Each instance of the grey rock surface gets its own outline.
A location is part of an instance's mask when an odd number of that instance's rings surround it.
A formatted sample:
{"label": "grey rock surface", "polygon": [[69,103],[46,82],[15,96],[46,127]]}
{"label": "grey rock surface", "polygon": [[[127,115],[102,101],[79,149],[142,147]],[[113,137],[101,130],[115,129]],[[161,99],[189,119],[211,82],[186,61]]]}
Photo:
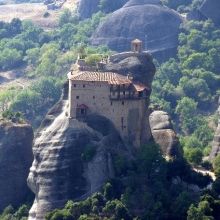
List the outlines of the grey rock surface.
{"label": "grey rock surface", "polygon": [[26,180],[28,176],[30,166],[33,160],[32,148],[33,136],[33,130],[29,124],[19,124],[8,122],[1,121],[0,124],[0,213],[7,206],[10,204],[16,206],[24,201],[26,196],[30,191],[27,185]]}
{"label": "grey rock surface", "polygon": [[[79,4],[78,11],[77,10],[79,18],[84,19],[92,17],[93,14],[98,12],[100,10],[99,6],[100,2],[100,0],[80,0]],[[117,0],[118,7],[122,6],[129,0]]]}
{"label": "grey rock surface", "polygon": [[201,4],[200,10],[206,17],[211,19],[215,24],[220,25],[220,12],[219,14],[220,8],[220,1],[218,0],[205,0],[202,5]]}
{"label": "grey rock surface", "polygon": [[164,155],[172,157],[178,157],[180,156],[179,145],[179,140],[175,133],[169,116],[166,112],[157,110],[159,111],[153,111],[150,116],[149,118],[152,135],[156,143],[159,144],[162,149]]}
{"label": "grey rock surface", "polygon": [[133,76],[134,80],[139,81],[148,86],[151,88],[151,85],[154,75],[156,71],[155,65],[153,64],[153,60],[151,55],[148,53],[143,53],[131,55],[127,56],[126,53],[122,53],[121,56],[112,56],[112,60],[106,66],[104,70],[104,71],[115,72],[126,76],[128,73],[132,78]]}
{"label": "grey rock surface", "polygon": [[159,0],[131,0],[127,2],[124,6],[125,7],[129,7],[138,5],[153,4],[162,5],[161,1]]}
{"label": "grey rock surface", "polygon": [[100,0],[80,0],[78,10],[78,16],[82,19],[88,18],[93,16],[92,15],[93,13],[97,13],[99,10],[98,5],[100,4]]}
{"label": "grey rock surface", "polygon": [[217,128],[215,132],[214,138],[212,144],[212,146],[209,158],[211,162],[212,161],[213,161],[215,157],[219,155],[220,153],[220,98],[219,96],[219,100],[218,102],[219,106],[218,111],[218,124]]}
{"label": "grey rock surface", "polygon": [[141,1],[133,1],[131,0],[122,8],[114,12],[101,24],[98,27],[93,34],[91,38],[91,44],[95,46],[103,44],[107,44],[111,49],[120,52],[127,51],[131,51],[131,41],[137,38],[143,41],[143,50],[157,51],[158,50],[173,48],[177,47],[178,43],[179,26],[183,20],[181,16],[176,12],[162,5],[157,1],[147,1],[149,0]]}

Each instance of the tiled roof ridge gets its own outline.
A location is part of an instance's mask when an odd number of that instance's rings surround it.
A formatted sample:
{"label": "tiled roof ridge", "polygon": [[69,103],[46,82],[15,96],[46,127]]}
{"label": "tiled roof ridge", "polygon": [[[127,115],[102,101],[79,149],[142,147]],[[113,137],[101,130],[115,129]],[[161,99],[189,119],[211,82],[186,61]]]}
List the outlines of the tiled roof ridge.
{"label": "tiled roof ridge", "polygon": [[73,71],[69,73],[68,72],[68,77],[70,80],[81,81],[92,81],[107,82],[110,84],[123,84],[132,83],[132,80],[127,77],[117,73],[111,72],[104,72],[86,71]]}
{"label": "tiled roof ridge", "polygon": [[114,72],[104,72],[86,71],[73,71],[69,73],[68,72],[68,76],[69,80],[80,81],[100,82],[107,82],[111,85],[131,84],[132,84],[133,90],[136,91],[142,91],[145,89],[150,90],[150,88],[138,81],[133,81],[132,78],[127,77],[129,76],[125,76]]}

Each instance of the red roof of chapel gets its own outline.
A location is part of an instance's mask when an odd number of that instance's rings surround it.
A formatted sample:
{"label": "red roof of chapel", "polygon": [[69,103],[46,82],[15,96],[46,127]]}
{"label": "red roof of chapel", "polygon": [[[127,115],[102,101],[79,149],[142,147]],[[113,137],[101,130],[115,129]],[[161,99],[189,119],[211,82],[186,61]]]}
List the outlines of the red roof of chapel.
{"label": "red roof of chapel", "polygon": [[137,81],[134,81],[130,78],[126,76],[121,75],[117,73],[109,72],[98,72],[80,71],[73,71],[68,73],[68,79],[73,81],[77,81],[96,82],[108,82],[108,84],[113,85],[119,85],[128,84],[132,84],[132,90],[135,91],[142,91],[145,89],[150,90],[150,88],[143,84]]}

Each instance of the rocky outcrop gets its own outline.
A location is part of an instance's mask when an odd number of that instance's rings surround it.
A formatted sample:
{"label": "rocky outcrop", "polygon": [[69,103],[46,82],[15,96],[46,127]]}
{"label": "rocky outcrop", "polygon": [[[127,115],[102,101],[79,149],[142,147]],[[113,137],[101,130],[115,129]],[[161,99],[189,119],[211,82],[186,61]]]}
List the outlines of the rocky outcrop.
{"label": "rocky outcrop", "polygon": [[93,34],[91,38],[91,45],[96,46],[102,44],[107,44],[111,49],[119,52],[131,50],[130,45],[131,41],[137,38],[143,41],[143,50],[149,50],[153,53],[155,51],[168,49],[177,47],[178,43],[179,26],[183,20],[181,16],[176,12],[162,5],[159,0],[131,0],[120,9],[114,12],[101,24],[98,27]]}
{"label": "rocky outcrop", "polygon": [[[130,140],[122,140],[118,130],[115,127],[112,121],[103,116],[95,114],[87,115],[83,122],[68,116],[68,81],[63,85],[63,91],[61,99],[48,113],[43,121],[35,138],[33,149],[34,159],[28,178],[28,185],[35,194],[35,200],[29,214],[29,220],[42,220],[45,213],[55,208],[61,208],[69,200],[81,200],[100,190],[108,178],[114,176],[114,169],[112,163],[112,157],[120,152],[128,157],[132,157],[135,151],[134,147],[126,145]],[[129,55],[125,54],[113,56],[111,61],[105,66],[105,71],[113,71],[127,75],[128,73],[136,79],[140,79],[144,83],[150,87],[152,79],[155,73],[155,67],[153,63],[150,54],[146,53],[141,56],[136,54]],[[149,126],[148,114],[149,98],[145,105],[146,112],[140,127],[135,127],[137,119],[133,118],[135,111],[131,116],[130,124],[138,134],[142,144],[150,142],[152,137]],[[82,162],[81,156],[87,146],[95,146],[97,150],[96,155],[88,162]]]}
{"label": "rocky outcrop", "polygon": [[[64,84],[62,99],[50,110],[45,118],[42,122],[41,126],[35,140],[33,148],[34,156],[34,161],[31,167],[28,179],[28,185],[35,194],[35,200],[29,215],[29,219],[42,219],[45,213],[55,208],[61,208],[69,200],[81,200],[91,195],[95,192],[100,190],[107,179],[114,176],[114,172],[111,153],[115,151],[126,151],[119,134],[112,123],[105,117],[98,115],[92,115],[87,117],[87,123],[72,119],[67,115],[68,107],[68,84]],[[81,156],[87,146],[96,146],[97,152],[95,156],[90,162],[86,163],[81,160]]]}
{"label": "rocky outcrop", "polygon": [[[78,13],[79,18],[84,19],[92,17],[93,14],[98,12],[101,9],[98,7],[100,3],[100,0],[80,0],[79,4]],[[122,7],[128,0],[117,0],[117,5],[118,7]]]}
{"label": "rocky outcrop", "polygon": [[149,53],[123,53],[119,54],[113,55],[110,58],[110,62],[104,67],[104,71],[111,72],[116,72],[120,74],[125,75],[129,74],[130,76],[134,78],[135,81],[139,81],[151,88],[151,84],[156,70],[152,57]]}
{"label": "rocky outcrop", "polygon": [[218,0],[205,0],[202,5],[201,4],[200,10],[205,16],[213,21],[216,25],[220,25],[220,12],[219,14],[220,6],[220,1]]}
{"label": "rocky outcrop", "polygon": [[218,124],[217,128],[215,132],[214,138],[212,144],[212,146],[209,159],[211,160],[209,161],[213,161],[215,157],[219,155],[220,153],[220,98],[219,96],[219,100],[218,102],[219,106],[218,111]]}
{"label": "rocky outcrop", "polygon": [[174,157],[179,157],[180,155],[179,144],[179,140],[174,131],[173,128],[169,115],[165,112],[160,110],[157,110],[152,112],[149,119],[150,122],[150,126],[153,137],[156,143],[160,145],[165,156]]}
{"label": "rocky outcrop", "polygon": [[29,124],[20,124],[9,122],[1,121],[0,124],[0,190],[0,212],[7,206],[10,204],[16,206],[24,202],[25,198],[30,191],[27,185],[26,181],[33,158],[32,150],[33,134],[33,130]]}
{"label": "rocky outcrop", "polygon": [[88,18],[93,16],[92,15],[92,14],[97,13],[99,10],[98,5],[100,4],[100,0],[80,0],[78,10],[78,16],[82,19]]}

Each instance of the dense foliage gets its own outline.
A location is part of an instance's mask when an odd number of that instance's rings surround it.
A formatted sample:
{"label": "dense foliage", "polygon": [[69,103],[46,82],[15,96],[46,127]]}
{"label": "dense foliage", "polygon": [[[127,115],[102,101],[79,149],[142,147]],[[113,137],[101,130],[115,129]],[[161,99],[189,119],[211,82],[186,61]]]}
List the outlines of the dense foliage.
{"label": "dense foliage", "polygon": [[[156,63],[158,69],[152,84],[153,92],[152,91],[151,102],[153,104],[160,104],[166,111],[170,113],[180,137],[181,144],[184,149],[186,158],[192,163],[191,155],[195,150],[191,148],[196,148],[198,154],[201,150],[204,156],[208,156],[210,151],[211,143],[213,139],[216,118],[215,113],[217,106],[217,101],[220,94],[219,86],[220,84],[220,77],[219,73],[220,69],[220,57],[218,52],[220,45],[219,36],[220,32],[210,19],[205,21],[189,21],[181,25],[181,32],[179,35],[178,57],[176,59],[172,58],[167,62],[160,64]],[[194,164],[200,164],[201,159],[199,163],[198,161]]]}

